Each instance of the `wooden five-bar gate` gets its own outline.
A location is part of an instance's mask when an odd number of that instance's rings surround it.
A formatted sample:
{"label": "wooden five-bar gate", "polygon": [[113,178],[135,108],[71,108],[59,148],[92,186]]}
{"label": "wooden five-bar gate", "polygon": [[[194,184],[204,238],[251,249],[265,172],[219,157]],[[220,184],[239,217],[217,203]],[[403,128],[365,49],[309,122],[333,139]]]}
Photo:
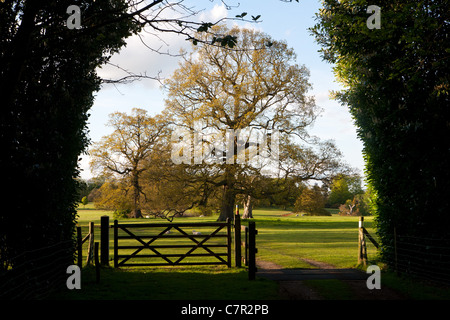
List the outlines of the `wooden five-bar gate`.
{"label": "wooden five-bar gate", "polygon": [[[81,269],[83,265],[83,253],[82,246],[85,241],[89,240],[87,265],[95,260],[98,282],[100,272],[99,265],[109,265],[110,228],[114,228],[113,242],[114,260],[114,267],[127,266],[168,266],[191,265],[225,265],[231,268],[232,242],[232,226],[234,230],[234,241],[235,267],[241,267],[242,261],[248,269],[250,281],[255,279],[256,267],[256,254],[255,237],[257,233],[254,221],[249,221],[248,226],[242,226],[238,210],[232,225],[230,219],[225,222],[189,223],[120,223],[116,220],[110,225],[108,216],[101,216],[100,246],[96,241],[94,247],[94,224],[90,222],[88,234],[83,240],[81,232],[81,227],[77,227],[78,250],[78,264]],[[241,231],[245,231],[243,241],[241,241]]]}
{"label": "wooden five-bar gate", "polygon": [[199,223],[146,223],[120,224],[115,219],[114,224],[114,267],[127,266],[155,266],[202,265],[226,265],[231,268],[231,221],[223,222]]}

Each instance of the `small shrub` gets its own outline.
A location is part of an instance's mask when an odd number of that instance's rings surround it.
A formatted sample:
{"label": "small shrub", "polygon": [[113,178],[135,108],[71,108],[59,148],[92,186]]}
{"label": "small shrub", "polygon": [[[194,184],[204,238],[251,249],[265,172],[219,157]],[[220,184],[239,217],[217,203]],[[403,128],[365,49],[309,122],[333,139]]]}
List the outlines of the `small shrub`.
{"label": "small shrub", "polygon": [[125,219],[129,218],[131,211],[130,209],[116,209],[118,210],[114,210],[113,217],[115,219]]}

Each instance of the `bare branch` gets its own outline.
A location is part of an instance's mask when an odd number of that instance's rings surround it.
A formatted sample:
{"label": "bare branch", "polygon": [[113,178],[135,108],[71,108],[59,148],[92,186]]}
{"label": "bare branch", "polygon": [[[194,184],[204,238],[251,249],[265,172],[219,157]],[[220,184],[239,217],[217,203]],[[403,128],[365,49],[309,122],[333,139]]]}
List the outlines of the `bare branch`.
{"label": "bare branch", "polygon": [[138,74],[136,74],[130,71],[125,69],[118,65],[114,64],[110,62],[107,62],[106,64],[114,67],[122,71],[127,74],[127,75],[117,79],[108,79],[102,78],[102,83],[107,84],[123,84],[130,83],[135,81],[139,81],[143,79],[149,79],[158,81],[162,86],[164,79],[160,77],[160,76],[162,72],[161,69],[156,76],[148,76],[146,72]]}

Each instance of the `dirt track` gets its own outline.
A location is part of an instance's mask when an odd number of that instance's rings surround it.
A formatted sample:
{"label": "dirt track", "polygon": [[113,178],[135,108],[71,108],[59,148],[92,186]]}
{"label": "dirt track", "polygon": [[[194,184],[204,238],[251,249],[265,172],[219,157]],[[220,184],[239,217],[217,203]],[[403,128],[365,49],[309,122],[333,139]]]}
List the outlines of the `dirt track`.
{"label": "dirt track", "polygon": [[[263,277],[279,282],[279,293],[281,298],[287,300],[323,300],[319,293],[315,291],[304,283],[305,280],[324,279],[337,279],[346,283],[351,290],[355,300],[404,300],[402,296],[387,287],[383,287],[379,290],[375,289],[369,290],[366,284],[367,274],[355,269],[338,269],[334,266],[320,262],[308,259],[301,259],[316,268],[310,269],[284,269],[280,266],[272,262],[259,260],[257,262],[257,266],[258,270],[257,275]],[[336,300],[341,299],[336,296]]]}

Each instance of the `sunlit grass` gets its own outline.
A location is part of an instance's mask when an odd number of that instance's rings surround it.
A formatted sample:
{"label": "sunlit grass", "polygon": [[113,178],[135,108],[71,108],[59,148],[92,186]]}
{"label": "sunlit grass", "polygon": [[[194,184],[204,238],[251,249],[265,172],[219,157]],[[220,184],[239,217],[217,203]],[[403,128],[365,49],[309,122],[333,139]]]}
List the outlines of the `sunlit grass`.
{"label": "sunlit grass", "polygon": [[[271,261],[287,268],[312,268],[302,258],[310,259],[334,265],[334,266],[344,268],[354,267],[357,263],[358,233],[358,223],[359,217],[345,217],[333,214],[332,216],[306,216],[291,214],[289,210],[271,209],[254,209],[253,215],[258,231],[257,237],[258,259]],[[77,225],[82,226],[84,236],[88,231],[88,225],[91,220],[99,226],[101,215],[109,215],[110,223],[113,224],[113,211],[95,210],[92,204],[88,204],[85,209],[81,204],[78,210],[79,216]],[[173,222],[213,222],[217,221],[217,216],[207,216],[205,217],[184,217],[176,218]],[[149,222],[154,223],[167,223],[167,220],[159,218],[151,218],[149,219],[122,219],[119,223],[132,223],[136,222],[143,223]],[[365,227],[374,237],[376,232],[372,229],[373,217],[365,217]],[[367,245],[369,259],[376,257],[376,249],[369,241]],[[110,236],[110,257],[113,258],[113,233],[111,229]],[[95,228],[95,240],[100,240],[100,228]],[[138,243],[131,238],[128,245],[134,245]],[[171,243],[181,242],[177,239],[170,239]],[[149,230],[140,230],[136,233],[143,234]],[[121,245],[127,245],[126,241],[122,239]],[[160,233],[162,227],[153,232]],[[247,225],[247,221],[243,219],[242,224]],[[157,240],[160,245],[163,240]],[[191,232],[190,228],[185,232]]]}

